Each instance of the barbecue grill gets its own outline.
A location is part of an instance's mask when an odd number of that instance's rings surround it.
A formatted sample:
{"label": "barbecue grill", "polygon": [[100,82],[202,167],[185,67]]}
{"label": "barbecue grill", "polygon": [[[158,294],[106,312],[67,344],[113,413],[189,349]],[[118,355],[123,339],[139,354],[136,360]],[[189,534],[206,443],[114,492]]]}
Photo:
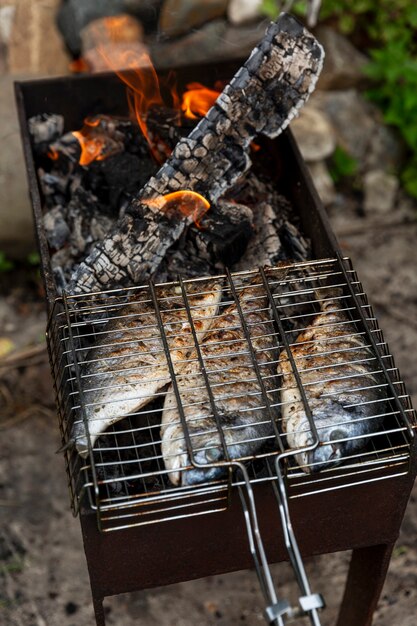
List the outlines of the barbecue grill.
{"label": "barbecue grill", "polygon": [[[86,410],[94,401],[95,382],[84,375],[86,361],[97,359],[94,353],[96,340],[106,334],[108,320],[141,317],[140,303],[151,303],[156,313],[150,332],[161,339],[161,349],[166,356],[189,460],[186,470],[196,465],[197,447],[186,419],[187,404],[180,370],[172,361],[161,306],[161,285],[149,283],[132,288],[75,296],[57,295],[50,267],[49,252],[42,223],[41,197],[27,126],[29,117],[44,112],[63,113],[70,128],[78,126],[85,115],[97,112],[120,113],[124,111],[124,88],[111,74],[82,78],[68,78],[17,83],[16,92],[31,194],[47,295],[49,318],[47,335],[73,512],[80,515],[97,625],[104,625],[103,598],[111,595],[255,566],[265,598],[267,621],[280,625],[289,617],[308,615],[312,624],[319,624],[320,595],[309,588],[301,556],[354,549],[338,626],[369,626],[380,593],[416,471],[414,429],[417,419],[370,305],[350,260],[342,255],[294,141],[288,130],[275,141],[264,141],[259,156],[277,186],[292,203],[313,246],[313,260],[215,277],[179,281],[172,286],[192,331],[185,363],[194,362],[200,375],[196,383],[209,397],[216,426],[213,435],[221,442],[223,456],[213,463],[224,470],[221,477],[194,485],[173,485],[161,452],[161,410],[165,389],[150,403],[107,429],[83,459],[73,448],[67,446],[73,424],[86,419]],[[265,387],[267,367],[275,364],[276,357],[271,350],[270,362],[259,362],[244,307],[239,306],[239,295],[254,283],[267,302],[265,333],[271,337],[276,351],[284,351],[292,365],[308,416],[309,409],[301,379],[291,351],[298,333],[310,323],[321,307],[317,287],[322,292],[335,286],[342,289],[341,310],[369,351],[371,371],[382,377],[386,403],[373,405],[371,417],[383,420],[381,429],[367,437],[366,445],[339,465],[312,472],[298,464],[280,424],[279,378],[274,384],[276,395],[272,401]],[[230,303],[237,307],[242,342],[237,347],[251,365],[258,404],[273,427],[255,454],[230,458],[225,442],[228,433],[216,411],[216,390],[211,387],[210,372],[215,362],[208,362],[193,326],[201,313],[190,301],[190,288],[205,294],[211,280],[222,284],[222,303],[214,317],[220,318]],[[300,590],[299,607],[293,608],[277,596],[268,563],[290,559]],[[180,86],[203,74],[211,81],[231,77],[237,65],[182,68],[177,74]],[[313,446],[319,445],[318,434],[310,414]],[[109,375],[104,384],[122,393]],[[122,341],[135,347],[131,334],[127,331]],[[229,395],[233,397],[235,382],[231,376]],[[339,363],[340,379],[344,378],[344,365]]]}

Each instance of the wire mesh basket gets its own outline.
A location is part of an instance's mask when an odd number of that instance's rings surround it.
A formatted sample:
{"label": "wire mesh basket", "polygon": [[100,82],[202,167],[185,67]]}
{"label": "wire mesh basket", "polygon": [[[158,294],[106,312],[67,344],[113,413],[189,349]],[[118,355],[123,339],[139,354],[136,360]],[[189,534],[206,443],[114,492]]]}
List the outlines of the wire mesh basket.
{"label": "wire mesh basket", "polygon": [[[47,331],[73,510],[77,512],[82,502],[96,511],[101,530],[111,530],[227,509],[231,488],[242,483],[242,465],[253,483],[275,480],[274,462],[281,462],[291,498],[397,476],[408,471],[412,434],[412,408],[366,296],[348,259],[326,259],[234,274],[119,290],[82,296],[65,296],[56,300]],[[317,419],[310,407],[318,390],[344,408],[337,423],[338,440]],[[304,426],[291,433],[288,416],[288,390],[295,389],[304,412]],[[342,457],[327,463],[315,460],[314,449],[325,450],[338,450]],[[319,317],[321,321],[319,339],[310,332]],[[334,303],[327,312],[322,303]],[[300,358],[301,347],[310,353]]]}

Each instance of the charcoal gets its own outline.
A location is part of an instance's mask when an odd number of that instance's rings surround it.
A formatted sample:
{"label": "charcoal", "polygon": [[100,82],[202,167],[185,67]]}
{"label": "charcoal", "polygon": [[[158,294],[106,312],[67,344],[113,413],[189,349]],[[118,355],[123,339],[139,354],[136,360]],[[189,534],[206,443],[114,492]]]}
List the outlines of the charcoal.
{"label": "charcoal", "polygon": [[43,115],[32,116],[28,121],[29,134],[31,135],[34,146],[47,143],[48,144],[62,135],[64,127],[64,119],[62,115],[54,114],[41,114]]}
{"label": "charcoal", "polygon": [[72,197],[67,207],[67,220],[71,234],[69,242],[71,246],[73,256],[76,258],[89,250],[92,244],[104,238],[104,237],[114,225],[114,220],[102,212],[100,204],[97,197],[91,192],[79,187]]}
{"label": "charcoal", "polygon": [[91,164],[86,173],[85,182],[86,186],[102,201],[108,203],[108,207],[112,215],[118,216],[119,211],[123,198],[131,199],[137,190],[143,186],[155,172],[157,168],[155,164],[148,158],[144,159],[128,152],[123,152],[103,160],[95,161]]}
{"label": "charcoal", "polygon": [[45,201],[46,207],[51,209],[58,205],[66,205],[68,186],[70,181],[68,176],[64,176],[61,172],[56,171],[52,172],[45,172],[42,168],[38,168],[38,176],[40,185]]}
{"label": "charcoal", "polygon": [[75,136],[70,132],[59,137],[46,145],[42,143],[38,148],[38,153],[43,151],[43,154],[51,154],[55,155],[57,159],[63,157],[64,157],[71,163],[78,163],[81,151],[79,143]]}
{"label": "charcoal", "polygon": [[219,200],[209,213],[202,219],[200,228],[193,224],[190,228],[190,237],[194,237],[201,254],[205,252],[215,260],[217,266],[223,267],[230,267],[239,260],[246,248],[253,234],[253,212],[247,207],[241,204],[224,200]]}
{"label": "charcoal", "polygon": [[298,261],[304,261],[311,257],[311,247],[310,242],[305,239],[300,233],[295,224],[285,220],[280,229],[279,230],[279,236],[283,246],[284,255],[282,259],[290,259]]}
{"label": "charcoal", "polygon": [[62,206],[55,206],[43,215],[43,224],[48,242],[51,248],[58,249],[62,247],[70,238],[70,229],[65,218],[65,211]]}
{"label": "charcoal", "polygon": [[68,282],[68,278],[65,274],[64,270],[59,263],[60,263],[60,260],[55,260],[54,266],[53,266],[52,270],[54,281],[58,295],[60,295],[67,290]]}
{"label": "charcoal", "polygon": [[148,143],[141,130],[137,122],[125,117],[118,117],[101,114],[89,117],[84,120],[86,124],[99,129],[105,138],[109,137],[115,141],[123,144],[125,149],[128,153],[135,154],[141,158],[145,159],[149,158],[149,148]]}
{"label": "charcoal", "polygon": [[105,215],[102,214],[92,215],[89,227],[89,234],[86,239],[89,246],[94,243],[103,239],[114,226],[114,220]]}
{"label": "charcoal", "polygon": [[277,229],[277,214],[270,204],[266,202],[260,202],[256,208],[254,215],[254,233],[245,253],[238,263],[232,268],[236,271],[241,271],[260,266],[275,265],[282,257],[282,244]]}
{"label": "charcoal", "polygon": [[112,233],[95,247],[94,251],[74,272],[70,286],[71,293],[80,293],[139,282],[154,274],[167,252],[191,222],[193,216],[185,217],[177,210],[169,214],[147,201],[181,189],[194,190],[214,203],[250,167],[249,146],[254,137],[260,133],[274,138],[286,127],[313,90],[322,66],[323,50],[312,35],[290,16],[282,14],[277,22],[270,25],[263,40],[222,93],[214,105],[187,138],[180,140],[171,155],[158,172],[139,192]]}
{"label": "charcoal", "polygon": [[284,260],[308,260],[311,251],[309,243],[302,235],[297,224],[291,205],[285,197],[278,193],[270,181],[250,171],[231,191],[235,197],[244,202],[252,209],[254,217],[253,228],[253,235],[242,258],[232,267],[236,271],[241,271],[261,266],[275,265]]}
{"label": "charcoal", "polygon": [[174,280],[179,276],[186,278],[223,273],[226,267],[231,267],[243,254],[253,233],[253,213],[249,208],[241,204],[220,199],[202,219],[199,225],[193,224],[170,250],[158,270],[157,277],[158,281]]}
{"label": "charcoal", "polygon": [[68,288],[68,283],[71,272],[74,265],[74,258],[69,247],[63,247],[51,255],[51,266],[58,295]]}
{"label": "charcoal", "polygon": [[150,140],[154,147],[161,157],[161,162],[165,161],[180,140],[186,137],[196,125],[196,120],[187,119],[177,110],[166,107],[161,107],[153,106],[146,118],[146,122]]}

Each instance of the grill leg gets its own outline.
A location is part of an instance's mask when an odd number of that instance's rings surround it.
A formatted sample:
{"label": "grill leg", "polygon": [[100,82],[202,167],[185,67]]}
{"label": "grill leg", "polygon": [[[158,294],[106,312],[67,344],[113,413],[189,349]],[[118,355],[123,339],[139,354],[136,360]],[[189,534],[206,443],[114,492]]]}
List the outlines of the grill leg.
{"label": "grill leg", "polygon": [[386,576],[394,544],[382,545],[353,549],[344,595],[338,617],[337,626],[371,626],[373,614],[376,608],[378,601]]}
{"label": "grill leg", "polygon": [[96,623],[97,626],[105,626],[105,615],[103,603],[103,599],[102,597],[98,597],[93,595],[93,605]]}

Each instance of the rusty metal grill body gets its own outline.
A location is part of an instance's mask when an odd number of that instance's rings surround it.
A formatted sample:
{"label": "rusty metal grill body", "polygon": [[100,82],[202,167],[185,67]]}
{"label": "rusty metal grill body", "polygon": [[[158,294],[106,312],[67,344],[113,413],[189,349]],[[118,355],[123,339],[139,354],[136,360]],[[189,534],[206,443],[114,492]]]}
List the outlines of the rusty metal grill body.
{"label": "rusty metal grill body", "polygon": [[[219,462],[230,468],[224,478],[189,487],[172,486],[161,452],[160,420],[162,397],[115,424],[99,438],[86,460],[71,450],[65,451],[68,480],[73,508],[80,516],[97,624],[104,625],[103,599],[107,596],[247,568],[255,562],[266,599],[277,610],[278,603],[271,590],[267,563],[290,559],[297,565],[299,554],[306,556],[353,548],[351,566],[337,626],[370,626],[416,471],[415,415],[402,382],[360,282],[349,260],[344,259],[290,132],[285,132],[278,140],[264,142],[258,157],[298,212],[304,232],[312,239],[314,262],[290,265],[285,276],[279,271],[274,275],[256,268],[247,273],[223,277],[223,303],[216,316],[221,315],[226,302],[234,302],[245,284],[255,278],[264,291],[268,302],[267,327],[277,348],[291,360],[291,349],[299,332],[317,315],[319,303],[313,288],[334,285],[343,287],[342,309],[370,350],[372,363],[383,378],[387,402],[382,428],[371,437],[367,446],[340,465],[307,475],[297,463],[281,428],[279,378],[275,384],[275,401],[265,391],[265,362],[258,363],[244,309],[238,313],[248,361],[252,363],[259,406],[265,407],[265,419],[274,421],[271,435],[253,455]],[[79,126],[84,116],[96,113],[122,114],[125,110],[125,91],[114,76],[101,76],[33,81],[16,85],[17,102],[49,311],[48,340],[56,388],[62,440],[67,443],[72,424],[82,418],[93,394],[83,374],[82,361],[94,357],[94,338],[106,332],[106,321],[128,306],[127,295],[142,292],[158,312],[160,287],[149,285],[102,295],[57,298],[52,276],[48,247],[42,225],[42,203],[27,126],[28,117],[44,112],[63,113],[69,129]],[[240,63],[182,69],[178,73],[179,85],[198,79],[204,73],[208,82],[231,77]],[[195,335],[189,343],[201,373],[208,370]],[[192,280],[177,286],[187,316],[194,317],[186,295]],[[192,465],[195,451],[184,414],[180,418]],[[178,390],[181,405],[181,374],[172,363],[171,382]],[[162,342],[166,332],[163,320],[155,318],[154,330]],[[310,597],[301,572],[298,582],[302,593]],[[197,383],[210,388],[210,369],[207,378],[199,378]],[[284,623],[274,613],[269,620],[275,624]],[[217,396],[214,390],[213,414]]]}

